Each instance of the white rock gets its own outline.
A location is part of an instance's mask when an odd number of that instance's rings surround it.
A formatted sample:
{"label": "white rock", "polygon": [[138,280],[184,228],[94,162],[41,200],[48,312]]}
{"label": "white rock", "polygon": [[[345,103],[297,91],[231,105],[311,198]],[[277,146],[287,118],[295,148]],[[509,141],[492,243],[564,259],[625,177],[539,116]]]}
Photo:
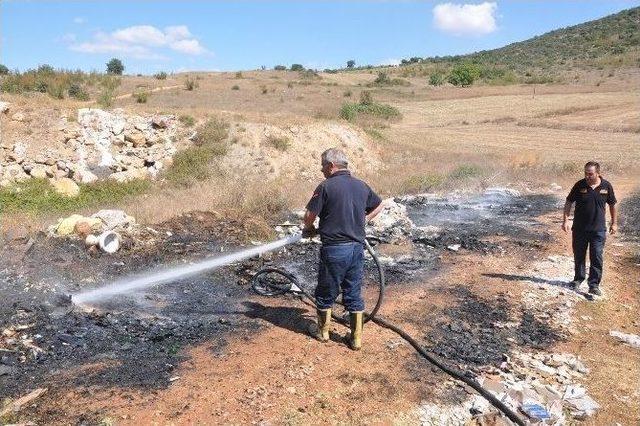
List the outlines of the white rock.
{"label": "white rock", "polygon": [[50,181],[54,188],[56,192],[68,197],[75,197],[79,195],[80,189],[78,185],[72,180],[68,178],[65,177],[61,178],[53,179]]}
{"label": "white rock", "polygon": [[4,102],[0,101],[0,113],[7,113],[10,109],[10,103],[6,102]]}
{"label": "white rock", "polygon": [[23,122],[25,119],[26,118],[24,114],[20,112],[16,112],[16,113],[12,115],[11,119],[18,122]]}
{"label": "white rock", "polygon": [[637,349],[640,349],[640,336],[633,334],[622,333],[622,332],[612,330],[609,334],[613,337],[617,338],[623,342]]}
{"label": "white rock", "polygon": [[105,226],[105,229],[110,230],[127,227],[133,225],[135,222],[135,218],[126,214],[124,211],[120,210],[103,209],[92,215],[91,217],[101,219]]}

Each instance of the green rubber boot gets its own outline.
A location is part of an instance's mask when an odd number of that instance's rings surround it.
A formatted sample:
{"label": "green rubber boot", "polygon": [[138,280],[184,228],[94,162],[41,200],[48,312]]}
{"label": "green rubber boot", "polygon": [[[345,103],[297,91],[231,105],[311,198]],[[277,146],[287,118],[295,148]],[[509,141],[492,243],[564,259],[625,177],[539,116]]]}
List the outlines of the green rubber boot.
{"label": "green rubber boot", "polygon": [[363,312],[361,311],[359,312],[350,312],[350,326],[351,332],[349,338],[349,345],[352,350],[360,350],[362,345],[363,319]]}
{"label": "green rubber boot", "polygon": [[333,311],[330,309],[317,309],[317,324],[312,324],[309,330],[311,336],[322,342],[328,342],[330,338],[329,332],[330,330],[331,312]]}

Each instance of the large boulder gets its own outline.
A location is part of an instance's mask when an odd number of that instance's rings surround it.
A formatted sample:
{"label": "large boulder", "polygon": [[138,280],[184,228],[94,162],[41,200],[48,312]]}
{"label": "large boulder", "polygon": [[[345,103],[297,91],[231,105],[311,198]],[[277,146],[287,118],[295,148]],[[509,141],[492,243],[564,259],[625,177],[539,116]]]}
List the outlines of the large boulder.
{"label": "large boulder", "polygon": [[56,192],[62,195],[69,197],[75,197],[79,195],[80,189],[78,185],[71,179],[64,177],[59,178],[51,179],[51,184],[52,184]]}
{"label": "large boulder", "polygon": [[35,164],[31,169],[29,173],[33,178],[40,179],[45,179],[48,177],[47,173],[48,167],[41,164]]}

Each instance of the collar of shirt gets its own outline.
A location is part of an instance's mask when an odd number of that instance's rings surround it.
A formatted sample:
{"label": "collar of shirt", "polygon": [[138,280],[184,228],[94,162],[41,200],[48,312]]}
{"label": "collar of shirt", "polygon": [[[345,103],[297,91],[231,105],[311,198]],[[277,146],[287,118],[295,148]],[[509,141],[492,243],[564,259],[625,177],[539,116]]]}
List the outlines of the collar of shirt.
{"label": "collar of shirt", "polygon": [[331,178],[338,176],[346,175],[350,175],[350,171],[348,170],[339,170],[333,173],[333,174],[328,177]]}

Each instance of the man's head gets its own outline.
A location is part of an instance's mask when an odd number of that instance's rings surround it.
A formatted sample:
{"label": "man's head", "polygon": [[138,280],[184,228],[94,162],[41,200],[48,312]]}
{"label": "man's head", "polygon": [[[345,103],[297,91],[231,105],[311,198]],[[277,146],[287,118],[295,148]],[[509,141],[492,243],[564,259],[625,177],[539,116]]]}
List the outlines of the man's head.
{"label": "man's head", "polygon": [[327,178],[337,171],[347,169],[348,167],[348,160],[345,154],[342,150],[335,148],[331,148],[324,151],[321,155],[321,163],[323,175]]}
{"label": "man's head", "polygon": [[600,166],[598,162],[590,161],[585,164],[584,168],[585,178],[588,184],[592,185],[596,184],[600,175]]}

